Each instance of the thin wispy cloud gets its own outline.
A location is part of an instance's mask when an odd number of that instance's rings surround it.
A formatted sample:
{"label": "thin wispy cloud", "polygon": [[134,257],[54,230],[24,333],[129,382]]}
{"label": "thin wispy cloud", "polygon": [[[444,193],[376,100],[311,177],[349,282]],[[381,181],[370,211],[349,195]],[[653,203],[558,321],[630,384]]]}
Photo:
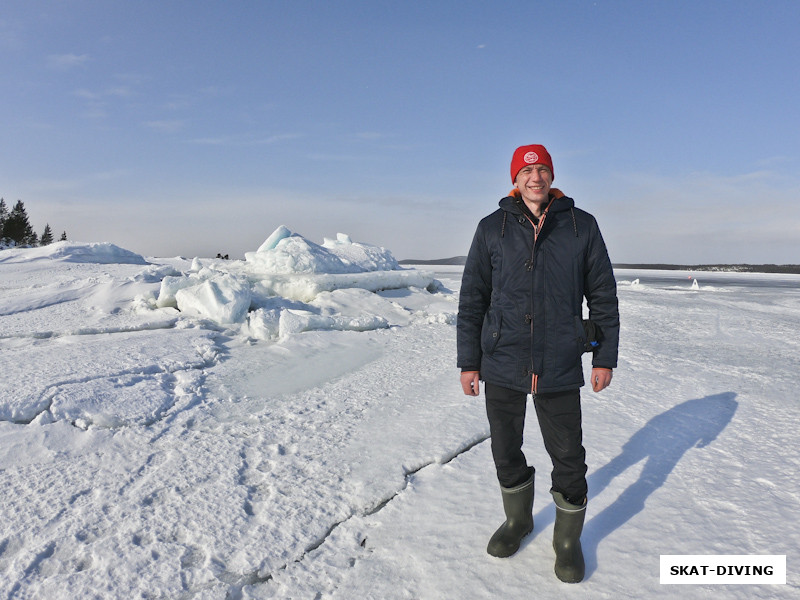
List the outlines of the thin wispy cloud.
{"label": "thin wispy cloud", "polygon": [[382,139],[386,136],[378,132],[370,131],[366,131],[364,132],[356,133],[355,138],[362,140],[366,140],[370,141]]}
{"label": "thin wispy cloud", "polygon": [[99,101],[108,98],[129,98],[136,94],[130,87],[124,86],[105,87],[102,90],[96,91],[84,88],[75,89],[72,93],[73,96],[92,101]]}
{"label": "thin wispy cloud", "polygon": [[186,120],[156,120],[152,121],[147,121],[143,123],[147,128],[166,133],[175,133],[184,129],[187,124]]}
{"label": "thin wispy cloud", "polygon": [[98,103],[88,106],[81,114],[80,112],[80,117],[85,119],[96,120],[102,120],[108,118],[109,115],[103,103]]}
{"label": "thin wispy cloud", "polygon": [[95,92],[93,92],[87,89],[77,89],[72,92],[72,95],[81,98],[88,100],[96,101],[101,99],[101,95]]}
{"label": "thin wispy cloud", "polygon": [[8,21],[0,19],[0,46],[9,49],[17,49],[21,47],[21,37],[18,32],[18,28]]}
{"label": "thin wispy cloud", "polygon": [[200,94],[212,97],[215,97],[231,95],[233,93],[233,89],[229,87],[212,86],[214,85],[201,88],[198,91]]}
{"label": "thin wispy cloud", "polygon": [[162,105],[163,108],[170,111],[185,110],[191,108],[192,104],[192,99],[188,97],[174,96],[169,100]]}
{"label": "thin wispy cloud", "polygon": [[229,146],[245,146],[270,145],[289,140],[297,139],[303,136],[299,134],[284,134],[262,137],[254,136],[250,134],[234,134],[227,135],[188,139],[187,143],[202,145]]}
{"label": "thin wispy cloud", "polygon": [[56,179],[41,179],[36,181],[32,181],[26,184],[30,189],[40,193],[47,192],[56,192],[71,191],[85,187],[98,182],[105,182],[118,180],[130,174],[130,169],[114,169],[112,170],[94,172],[72,178]]}
{"label": "thin wispy cloud", "polygon": [[127,86],[139,86],[151,80],[150,76],[135,72],[128,72],[124,73],[116,73],[113,78]]}
{"label": "thin wispy cloud", "polygon": [[47,59],[47,63],[50,68],[64,71],[85,66],[91,57],[87,54],[78,55],[69,53],[69,54],[50,55]]}
{"label": "thin wispy cloud", "polygon": [[768,168],[776,166],[781,166],[797,162],[798,158],[789,156],[773,156],[757,160],[755,164],[763,168]]}
{"label": "thin wispy cloud", "polygon": [[86,100],[86,105],[85,109],[80,116],[87,119],[98,120],[106,118],[108,115],[107,107],[115,100],[125,99],[133,97],[135,93],[132,89],[126,86],[113,86],[97,91],[84,88],[80,88],[72,91],[73,96]]}
{"label": "thin wispy cloud", "polygon": [[308,159],[318,161],[323,161],[330,162],[334,161],[339,162],[360,162],[374,160],[378,157],[374,156],[364,155],[350,155],[339,153],[313,153],[308,155]]}
{"label": "thin wispy cloud", "polygon": [[119,97],[126,98],[131,96],[135,93],[129,87],[125,86],[115,86],[104,89],[104,95],[109,96]]}

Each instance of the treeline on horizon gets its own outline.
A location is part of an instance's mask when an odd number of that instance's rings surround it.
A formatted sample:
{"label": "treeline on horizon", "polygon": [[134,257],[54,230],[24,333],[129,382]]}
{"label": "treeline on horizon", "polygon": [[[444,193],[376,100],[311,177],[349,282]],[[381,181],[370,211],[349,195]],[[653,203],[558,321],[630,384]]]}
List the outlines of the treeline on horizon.
{"label": "treeline on horizon", "polygon": [[[10,247],[45,246],[55,242],[49,222],[45,227],[41,235],[37,234],[32,228],[23,202],[19,199],[14,207],[9,211],[4,199],[0,197],[0,249]],[[65,230],[58,241],[67,241],[67,236]]]}

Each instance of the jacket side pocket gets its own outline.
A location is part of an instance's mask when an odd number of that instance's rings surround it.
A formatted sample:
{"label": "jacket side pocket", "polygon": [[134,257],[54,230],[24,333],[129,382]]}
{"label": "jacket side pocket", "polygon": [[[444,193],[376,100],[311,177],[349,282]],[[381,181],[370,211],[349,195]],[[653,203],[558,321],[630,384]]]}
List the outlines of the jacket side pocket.
{"label": "jacket side pocket", "polygon": [[501,333],[502,316],[500,312],[495,310],[490,309],[487,313],[484,319],[484,323],[482,329],[481,342],[483,352],[491,355],[495,350],[499,341]]}

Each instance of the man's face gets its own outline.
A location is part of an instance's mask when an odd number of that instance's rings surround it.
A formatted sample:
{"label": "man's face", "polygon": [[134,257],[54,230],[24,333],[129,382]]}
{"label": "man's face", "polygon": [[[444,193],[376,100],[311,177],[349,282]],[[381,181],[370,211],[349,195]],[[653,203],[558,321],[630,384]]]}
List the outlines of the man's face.
{"label": "man's face", "polygon": [[548,167],[542,164],[536,164],[534,165],[527,165],[520,170],[515,180],[515,184],[519,190],[525,203],[540,205],[549,201],[549,194],[552,182],[552,175]]}

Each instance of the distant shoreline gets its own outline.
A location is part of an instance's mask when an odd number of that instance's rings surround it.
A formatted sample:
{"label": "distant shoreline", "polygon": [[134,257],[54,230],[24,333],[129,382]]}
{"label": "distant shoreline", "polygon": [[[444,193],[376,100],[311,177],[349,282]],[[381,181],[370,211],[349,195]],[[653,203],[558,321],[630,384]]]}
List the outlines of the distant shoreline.
{"label": "distant shoreline", "polygon": [[[800,274],[800,264],[706,264],[694,265],[660,264],[616,263],[612,267],[619,269],[664,270],[699,271],[738,272],[771,273]],[[466,256],[458,256],[449,258],[428,260],[421,260],[407,259],[399,261],[400,264],[436,265],[464,265],[466,261]]]}
{"label": "distant shoreline", "polygon": [[770,264],[712,264],[690,265],[658,264],[640,264],[618,263],[612,265],[616,269],[670,270],[696,271],[737,272],[770,273],[795,274],[800,274],[800,265],[794,264],[786,264],[782,265]]}
{"label": "distant shoreline", "polygon": [[444,259],[422,260],[408,259],[397,261],[401,264],[435,265],[465,265],[467,256],[458,256]]}

